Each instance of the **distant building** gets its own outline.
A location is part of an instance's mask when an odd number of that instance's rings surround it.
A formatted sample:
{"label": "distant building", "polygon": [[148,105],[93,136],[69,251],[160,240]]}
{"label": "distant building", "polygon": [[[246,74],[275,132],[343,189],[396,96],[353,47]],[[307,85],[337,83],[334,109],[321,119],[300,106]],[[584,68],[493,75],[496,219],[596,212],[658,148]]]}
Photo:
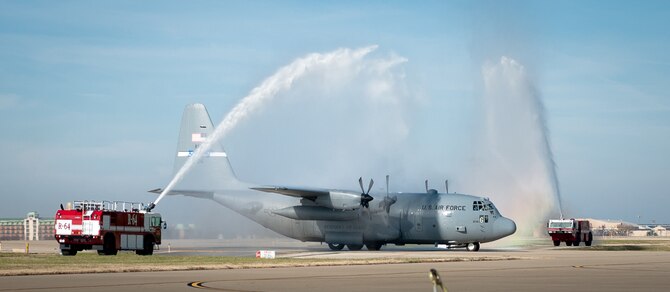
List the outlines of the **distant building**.
{"label": "distant building", "polygon": [[660,225],[658,225],[652,229],[656,235],[657,236],[670,236],[670,234],[668,234],[667,228],[664,227]]}
{"label": "distant building", "polygon": [[642,237],[649,236],[653,235],[653,230],[647,227],[640,226],[638,229],[632,230],[629,231],[629,236],[636,237]]}
{"label": "distant building", "polygon": [[54,233],[54,229],[55,220],[52,218],[45,219],[39,217],[38,213],[34,212],[31,212],[27,214],[26,218],[16,218],[0,219],[0,240],[27,240],[31,241],[36,240],[48,240],[53,239]]}
{"label": "distant building", "polygon": [[[668,237],[670,234],[667,230],[670,226],[667,224],[656,224],[655,222],[652,224],[637,224],[620,220],[603,220],[588,218],[591,223],[594,236],[630,236],[635,237],[658,236]],[[651,226],[657,226],[652,228]]]}

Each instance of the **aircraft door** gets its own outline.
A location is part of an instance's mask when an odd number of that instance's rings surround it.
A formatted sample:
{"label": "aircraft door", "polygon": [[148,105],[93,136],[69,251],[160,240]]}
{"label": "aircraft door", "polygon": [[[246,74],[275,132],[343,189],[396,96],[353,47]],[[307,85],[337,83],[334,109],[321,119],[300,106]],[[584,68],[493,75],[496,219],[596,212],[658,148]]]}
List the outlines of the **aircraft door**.
{"label": "aircraft door", "polygon": [[405,239],[416,239],[420,238],[422,233],[424,229],[422,217],[423,217],[423,213],[419,210],[414,209],[414,210],[409,209],[405,214],[406,220],[406,224],[402,224],[402,234]]}
{"label": "aircraft door", "polygon": [[401,234],[402,239],[411,241],[414,240],[419,240],[423,238],[426,230],[426,226],[424,226],[423,217],[424,214],[422,210],[417,208],[406,208],[402,213],[400,222]]}
{"label": "aircraft door", "polygon": [[479,217],[479,228],[481,232],[483,238],[487,236],[486,235],[489,229],[490,229],[489,224],[489,216],[487,215],[480,214]]}
{"label": "aircraft door", "polygon": [[491,230],[491,223],[493,220],[493,212],[490,211],[492,207],[484,202],[480,201],[473,201],[473,211],[475,212],[478,223],[475,224],[480,232],[482,240],[487,239],[488,235]]}
{"label": "aircraft door", "polygon": [[411,212],[413,215],[414,229],[417,233],[419,233],[423,232],[423,222],[422,217],[423,219],[423,213],[420,211],[415,211]]}

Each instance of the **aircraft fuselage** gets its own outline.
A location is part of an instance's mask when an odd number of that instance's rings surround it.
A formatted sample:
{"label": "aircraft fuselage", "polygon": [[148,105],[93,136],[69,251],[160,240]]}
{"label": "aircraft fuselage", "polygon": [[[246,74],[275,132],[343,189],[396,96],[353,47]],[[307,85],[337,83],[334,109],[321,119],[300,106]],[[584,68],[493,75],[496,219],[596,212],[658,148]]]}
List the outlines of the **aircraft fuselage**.
{"label": "aircraft fuselage", "polygon": [[467,245],[469,250],[478,250],[480,242],[489,242],[514,233],[516,229],[514,222],[502,216],[488,199],[469,195],[450,193],[439,193],[435,190],[428,190],[424,193],[413,193],[369,194],[374,182],[371,180],[366,192],[361,178],[359,182],[361,191],[327,189],[307,187],[265,186],[246,183],[237,179],[226,152],[218,142],[203,144],[214,132],[210,117],[202,103],[186,106],[182,119],[175,162],[175,174],[180,170],[197,150],[203,154],[180,183],[180,188],[165,193],[172,195],[185,195],[213,200],[280,234],[303,241],[327,242],[332,249],[340,249],[345,245],[353,250],[360,249],[364,244],[374,251],[385,244],[444,244],[463,247]]}
{"label": "aircraft fuselage", "polygon": [[[277,214],[277,211],[306,203],[302,200],[251,190],[243,191],[220,192],[213,195],[212,199],[264,226],[280,234],[303,241],[309,241],[348,244],[386,243],[401,244],[438,244],[461,245],[473,242],[490,242],[514,233],[516,228],[513,221],[503,217],[488,199],[469,195],[450,193],[441,193],[431,190],[427,193],[393,193],[388,196],[398,198],[390,207],[388,214],[382,203],[386,194],[371,194],[375,198],[367,209],[363,207],[353,210],[334,210],[322,209],[324,219],[328,218],[330,212],[349,213],[336,220],[298,220]],[[317,210],[312,218],[319,215]]]}

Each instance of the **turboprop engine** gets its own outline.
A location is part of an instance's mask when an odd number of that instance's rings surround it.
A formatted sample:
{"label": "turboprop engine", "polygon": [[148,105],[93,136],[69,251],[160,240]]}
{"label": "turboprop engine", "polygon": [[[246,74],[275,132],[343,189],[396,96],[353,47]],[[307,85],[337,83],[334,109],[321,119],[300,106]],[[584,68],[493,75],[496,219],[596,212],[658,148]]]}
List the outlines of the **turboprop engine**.
{"label": "turboprop engine", "polygon": [[330,191],[329,195],[325,196],[320,196],[315,199],[314,203],[320,206],[327,208],[341,210],[354,210],[360,208],[362,205],[362,199],[363,199],[361,194],[344,192],[334,191]]}
{"label": "turboprop engine", "polygon": [[[360,194],[351,192],[341,191],[332,191],[317,193],[314,198],[304,197],[301,201],[302,205],[298,206],[294,206],[272,211],[274,213],[278,215],[297,220],[321,220],[344,221],[357,219],[360,215],[360,207],[369,208],[369,202],[375,199],[369,193],[375,181],[371,180],[370,181],[367,193],[363,187],[362,178],[359,178],[359,183],[362,192]],[[274,188],[276,189],[263,189],[261,190],[272,192],[277,192],[285,194],[294,194],[301,191],[290,191],[287,189]]]}

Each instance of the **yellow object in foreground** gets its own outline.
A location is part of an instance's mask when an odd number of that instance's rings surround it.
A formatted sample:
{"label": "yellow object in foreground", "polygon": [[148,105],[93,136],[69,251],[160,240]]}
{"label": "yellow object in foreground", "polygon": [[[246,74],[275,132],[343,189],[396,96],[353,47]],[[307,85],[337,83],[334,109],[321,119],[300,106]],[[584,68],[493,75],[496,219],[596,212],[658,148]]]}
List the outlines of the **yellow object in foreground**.
{"label": "yellow object in foreground", "polygon": [[435,269],[431,269],[429,274],[429,278],[430,278],[433,284],[433,291],[435,292],[439,291],[438,288],[439,287],[441,291],[446,292],[447,292],[447,290],[443,285],[443,284],[439,275]]}

